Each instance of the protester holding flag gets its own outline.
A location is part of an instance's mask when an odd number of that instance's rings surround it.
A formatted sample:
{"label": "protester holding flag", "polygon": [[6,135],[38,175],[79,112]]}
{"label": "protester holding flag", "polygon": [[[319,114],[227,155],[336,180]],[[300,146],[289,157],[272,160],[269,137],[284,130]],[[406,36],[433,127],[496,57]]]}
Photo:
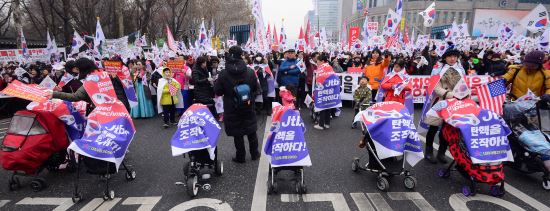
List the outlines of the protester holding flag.
{"label": "protester holding flag", "polygon": [[180,90],[181,86],[178,81],[173,78],[173,74],[169,68],[164,68],[162,71],[164,77],[158,80],[157,93],[157,102],[158,112],[163,114],[164,125],[162,127],[167,128],[171,125],[169,124],[175,125],[177,124],[176,119],[176,108],[183,108],[183,101],[182,96]]}
{"label": "protester holding flag", "polygon": [[517,98],[526,94],[530,90],[537,96],[541,96],[541,98],[550,103],[550,70],[544,69],[542,65],[543,65],[545,54],[541,51],[532,51],[526,55],[522,66],[510,66],[509,70],[503,77],[506,81],[506,85],[512,84],[510,96],[512,100],[516,100]]}
{"label": "protester holding flag", "polygon": [[340,88],[340,81],[336,75],[333,69],[328,62],[329,62],[329,56],[325,54],[321,54],[318,58],[317,63],[318,68],[315,74],[315,83],[313,93],[313,97],[315,101],[314,106],[315,106],[314,111],[319,113],[319,122],[314,127],[315,129],[322,130],[329,129],[330,127],[331,116],[334,110],[341,107]]}
{"label": "protester holding flag", "polygon": [[[442,56],[442,61],[435,66],[432,72],[432,75],[439,75],[441,76],[434,89],[436,97],[429,102],[424,102],[428,105],[434,105],[441,100],[450,99],[454,97],[454,93],[453,91],[460,80],[464,77],[465,73],[458,61],[460,54],[459,50],[449,49]],[[433,156],[433,145],[436,134],[440,127],[436,126],[430,126],[426,135],[426,146],[425,157],[429,162],[434,163],[436,162]],[[444,141],[440,132],[439,137],[440,142],[439,144],[439,148],[437,152],[437,160],[442,163],[447,163],[445,156],[445,152],[447,149],[447,142]]]}
{"label": "protester holding flag", "polygon": [[234,46],[230,48],[226,58],[226,69],[221,72],[215,84],[214,89],[216,95],[223,96],[223,103],[225,123],[225,131],[228,136],[233,136],[236,150],[236,155],[233,159],[234,162],[241,163],[245,162],[246,153],[244,141],[244,136],[247,136],[249,142],[250,152],[252,160],[256,160],[260,158],[257,133],[257,121],[253,101],[256,95],[261,91],[258,85],[258,80],[253,71],[248,68],[242,58],[243,52],[239,46]]}
{"label": "protester holding flag", "polygon": [[286,57],[285,59],[280,66],[278,70],[278,74],[280,78],[279,86],[284,86],[288,88],[288,89],[292,91],[294,96],[298,96],[297,95],[296,89],[299,83],[299,76],[301,72],[299,68],[298,67],[298,61],[296,56],[296,52],[293,48],[285,52]]}
{"label": "protester holding flag", "polygon": [[195,88],[194,92],[195,96],[194,102],[203,104],[207,106],[212,114],[215,116],[216,112],[215,108],[213,83],[214,79],[211,72],[207,69],[207,59],[204,55],[200,57],[198,57],[192,71],[192,78],[195,84]]}
{"label": "protester holding flag", "polygon": [[380,83],[383,79],[385,75],[385,71],[389,64],[391,60],[390,54],[385,56],[386,57],[382,57],[382,53],[379,48],[375,48],[368,57],[366,61],[366,66],[364,70],[364,74],[369,80],[369,84],[372,90],[372,99],[375,99]]}
{"label": "protester holding flag", "polygon": [[[395,62],[392,69],[392,72],[386,76],[381,84],[381,88],[385,90],[384,97],[384,102],[393,101],[398,102],[405,105],[405,98],[406,92],[411,90],[411,86],[405,80],[409,78],[409,75],[404,71],[405,67],[405,60],[400,59]],[[400,86],[404,86],[401,89]]]}

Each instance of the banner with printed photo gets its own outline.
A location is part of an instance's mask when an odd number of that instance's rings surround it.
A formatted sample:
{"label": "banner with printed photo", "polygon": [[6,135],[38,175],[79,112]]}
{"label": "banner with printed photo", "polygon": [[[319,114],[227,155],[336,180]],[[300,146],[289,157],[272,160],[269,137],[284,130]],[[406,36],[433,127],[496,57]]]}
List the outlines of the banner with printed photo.
{"label": "banner with printed photo", "polygon": [[510,27],[514,31],[516,32],[516,35],[526,35],[526,29],[519,22],[530,12],[527,10],[505,10],[483,9],[476,9],[474,13],[474,20],[473,25],[472,36],[477,37],[483,36],[484,37],[499,37],[500,33],[499,32],[500,27],[504,24]]}
{"label": "banner with printed photo", "polygon": [[118,100],[108,73],[103,71],[97,71],[88,75],[83,84],[86,91],[96,107],[88,116],[88,120],[82,138],[75,140],[70,144],[69,148],[79,154],[92,158],[114,163],[118,169],[124,158],[128,148],[133,139],[136,131],[131,116],[122,103]]}

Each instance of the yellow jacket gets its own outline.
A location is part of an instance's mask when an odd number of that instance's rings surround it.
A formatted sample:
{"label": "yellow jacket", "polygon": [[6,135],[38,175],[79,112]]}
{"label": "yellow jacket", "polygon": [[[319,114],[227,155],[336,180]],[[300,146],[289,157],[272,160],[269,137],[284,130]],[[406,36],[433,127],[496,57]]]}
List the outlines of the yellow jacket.
{"label": "yellow jacket", "polygon": [[[545,69],[532,71],[528,71],[522,66],[513,65],[509,67],[509,71],[502,77],[507,81],[506,85],[513,83],[511,92],[513,100],[526,94],[529,88],[536,96],[541,96],[544,94],[550,94],[550,70]],[[514,77],[517,71],[519,71],[515,78]]]}
{"label": "yellow jacket", "polygon": [[[163,88],[160,103],[162,105],[175,105],[178,103],[178,99],[177,95],[173,96],[170,95],[169,86],[168,82]],[[176,80],[172,79],[171,82],[171,84],[175,87],[177,91],[180,91],[180,84],[174,81]]]}

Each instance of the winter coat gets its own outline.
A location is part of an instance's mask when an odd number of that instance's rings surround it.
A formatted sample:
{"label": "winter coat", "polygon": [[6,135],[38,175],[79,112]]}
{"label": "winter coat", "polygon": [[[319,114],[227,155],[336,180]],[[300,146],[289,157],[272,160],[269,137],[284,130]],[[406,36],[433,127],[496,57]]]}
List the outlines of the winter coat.
{"label": "winter coat", "polygon": [[464,75],[459,72],[460,70],[453,69],[451,68],[447,70],[446,71],[440,79],[439,83],[435,86],[434,91],[440,100],[449,99],[453,98],[454,96],[453,90],[454,88],[462,78],[463,76]]}
{"label": "winter coat", "polygon": [[[550,94],[550,70],[545,69],[543,68],[539,70],[531,71],[526,70],[523,66],[514,66],[510,66],[509,71],[502,77],[507,81],[506,85],[512,83],[512,88],[511,92],[513,100],[526,94],[529,88],[536,96],[541,96],[544,94]],[[519,71],[515,78],[514,77],[517,71]]]}
{"label": "winter coat", "polygon": [[497,61],[491,61],[493,60],[489,61],[488,62],[485,66],[485,72],[490,75],[499,76],[504,75],[507,71],[506,66],[506,62],[501,60]]}
{"label": "winter coat", "polygon": [[369,86],[359,86],[355,91],[353,97],[355,104],[354,108],[357,109],[358,109],[362,102],[370,102],[372,97],[371,90],[367,87]]}
{"label": "winter coat", "polygon": [[379,88],[380,83],[383,79],[385,75],[385,70],[389,65],[391,58],[389,57],[383,59],[383,61],[379,64],[375,64],[375,61],[371,60],[369,64],[365,67],[364,72],[365,76],[369,79],[369,84],[373,90],[378,90]]}
{"label": "winter coat", "polygon": [[194,90],[195,101],[199,103],[206,104],[215,104],[214,99],[213,101],[214,96],[214,92],[212,83],[208,80],[209,76],[209,74],[208,70],[200,68],[201,67],[197,67],[192,70],[192,78],[194,82],[195,89]]}
{"label": "winter coat", "polygon": [[[283,61],[278,70],[278,74],[280,78],[280,86],[287,86],[291,85],[295,87],[297,87],[299,83],[299,76],[301,72],[299,68],[297,67],[298,61],[297,59],[288,59]],[[289,67],[294,66],[293,70]]]}
{"label": "winter coat", "polygon": [[228,136],[242,136],[254,133],[257,129],[257,121],[253,102],[250,106],[244,107],[237,107],[235,100],[235,94],[234,90],[236,81],[238,80],[242,81],[250,86],[251,99],[255,99],[255,96],[261,92],[258,84],[258,80],[252,69],[249,69],[242,59],[238,59],[228,58],[226,63],[225,70],[221,71],[215,84],[214,89],[215,94],[219,96],[223,96],[224,112],[224,119],[225,131]]}
{"label": "winter coat", "polygon": [[[169,85],[167,82],[166,85],[162,88],[162,92],[160,100],[160,104],[163,105],[176,105],[178,102],[178,95],[172,96],[171,95],[169,89]],[[178,90],[182,89],[181,88],[180,83],[173,79],[171,81],[171,85],[175,87]]]}

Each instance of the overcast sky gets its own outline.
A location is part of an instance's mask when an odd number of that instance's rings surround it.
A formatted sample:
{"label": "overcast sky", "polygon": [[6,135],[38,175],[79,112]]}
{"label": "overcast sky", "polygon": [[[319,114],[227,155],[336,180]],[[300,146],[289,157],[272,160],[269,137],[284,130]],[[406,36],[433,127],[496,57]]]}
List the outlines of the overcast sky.
{"label": "overcast sky", "polygon": [[291,40],[296,40],[299,35],[300,27],[303,24],[305,15],[308,11],[313,9],[312,0],[262,0],[263,11],[263,15],[266,27],[268,23],[273,27],[274,22],[277,27],[277,33],[280,33],[282,18],[284,18],[284,23],[285,29],[287,33],[287,38]]}

